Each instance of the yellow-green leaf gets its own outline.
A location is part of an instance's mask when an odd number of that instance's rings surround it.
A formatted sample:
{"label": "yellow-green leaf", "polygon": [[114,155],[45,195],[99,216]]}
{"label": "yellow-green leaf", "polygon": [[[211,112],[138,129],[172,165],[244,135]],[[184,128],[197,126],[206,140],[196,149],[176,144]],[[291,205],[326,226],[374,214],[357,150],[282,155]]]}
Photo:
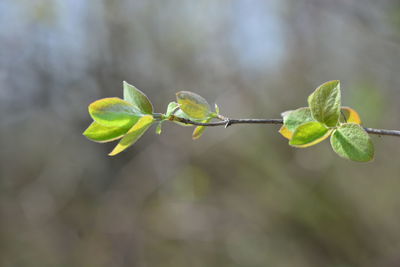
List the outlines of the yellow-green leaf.
{"label": "yellow-green leaf", "polygon": [[293,134],[292,138],[289,142],[290,145],[303,148],[304,147],[308,147],[316,144],[326,139],[331,133],[331,131],[324,124],[317,122],[309,122],[299,126]]}
{"label": "yellow-green leaf", "polygon": [[129,125],[121,127],[107,127],[98,123],[94,121],[84,132],[83,135],[87,137],[89,139],[93,141],[102,143],[116,140],[120,138],[130,129],[132,125]]}
{"label": "yellow-green leaf", "polygon": [[292,138],[293,134],[293,132],[292,132],[284,125],[283,124],[279,131],[280,134],[284,137],[289,140]]}
{"label": "yellow-green leaf", "polygon": [[215,102],[215,113],[218,115],[220,115],[220,111],[219,107]]}
{"label": "yellow-green leaf", "polygon": [[353,123],[347,123],[338,127],[333,133],[331,139],[331,144],[333,149],[339,156],[355,161],[362,162],[366,162],[372,160],[374,156],[374,147],[369,135],[360,125]]}
{"label": "yellow-green leaf", "polygon": [[[196,122],[202,122],[202,120],[197,119],[190,117],[179,108],[175,111],[174,116],[181,118],[182,118]],[[190,127],[192,126],[191,124],[187,124],[174,120],[173,122],[182,126]]]}
{"label": "yellow-green leaf", "polygon": [[309,107],[310,107],[313,118],[318,121],[325,124],[329,127],[333,127],[337,125],[339,120],[340,112],[341,99],[340,86],[340,81],[334,80],[325,83],[319,86],[308,98]]}
{"label": "yellow-green leaf", "polygon": [[125,100],[135,106],[144,114],[152,114],[153,112],[153,107],[150,101],[146,95],[141,91],[134,86],[124,81],[123,84],[124,100]]}
{"label": "yellow-green leaf", "polygon": [[185,91],[181,91],[176,94],[177,97],[177,101],[180,105],[181,110],[185,113],[190,117],[196,119],[204,119],[208,117],[211,111],[210,107],[208,103],[204,98],[197,94],[191,92]]}
{"label": "yellow-green leaf", "polygon": [[353,123],[360,124],[362,123],[359,115],[355,110],[349,107],[342,107],[341,110],[342,114],[346,117],[344,119],[342,115],[341,118],[341,122],[346,123]]}
{"label": "yellow-green leaf", "polygon": [[[297,110],[293,111],[288,111],[282,114],[283,117],[286,118],[287,124],[291,125],[292,128],[295,128],[299,126],[301,121],[307,122],[308,121],[312,121],[313,119],[310,120],[307,114],[307,109],[309,110],[309,108],[300,108],[298,110],[302,110],[302,112],[294,113],[289,117],[289,113],[296,112]],[[342,107],[341,110],[342,114],[345,116],[346,120],[341,115],[340,119],[342,123],[352,123],[361,124],[361,120],[359,114],[353,109],[349,107]],[[293,131],[290,131],[286,125],[284,125],[280,128],[279,132],[282,136],[289,140],[291,139],[293,135]],[[309,114],[311,115],[311,113],[308,113]],[[305,116],[300,116],[303,115]]]}
{"label": "yellow-green leaf", "polygon": [[120,141],[117,145],[113,150],[113,151],[108,154],[111,156],[113,156],[123,151],[136,142],[146,131],[151,125],[154,121],[154,120],[153,116],[149,115],[144,115],[146,116],[141,117],[138,121],[127,133]]}
{"label": "yellow-green leaf", "polygon": [[206,128],[206,126],[197,126],[193,132],[192,137],[193,140],[199,139],[205,130]]}
{"label": "yellow-green leaf", "polygon": [[284,124],[287,128],[289,131],[294,132],[298,126],[299,126],[307,122],[314,121],[315,121],[313,117],[312,116],[310,108],[306,107],[302,107],[292,111],[289,111],[282,113]]}
{"label": "yellow-green leaf", "polygon": [[164,114],[168,117],[174,114],[179,108],[179,104],[175,102],[170,102],[167,108],[166,114]]}
{"label": "yellow-green leaf", "polygon": [[162,121],[160,121],[157,125],[156,130],[156,134],[160,135],[162,132]]}
{"label": "yellow-green leaf", "polygon": [[109,127],[124,127],[129,125],[133,125],[136,121],[137,122],[140,116],[137,109],[129,103],[119,98],[114,97],[112,98],[106,98],[98,100],[90,104],[88,108],[89,109],[89,113],[94,120],[100,124]]}
{"label": "yellow-green leaf", "polygon": [[[207,126],[197,126],[194,130],[192,135],[192,139],[194,140],[199,139],[204,132]],[[208,119],[201,122],[207,123],[211,121],[211,119]]]}

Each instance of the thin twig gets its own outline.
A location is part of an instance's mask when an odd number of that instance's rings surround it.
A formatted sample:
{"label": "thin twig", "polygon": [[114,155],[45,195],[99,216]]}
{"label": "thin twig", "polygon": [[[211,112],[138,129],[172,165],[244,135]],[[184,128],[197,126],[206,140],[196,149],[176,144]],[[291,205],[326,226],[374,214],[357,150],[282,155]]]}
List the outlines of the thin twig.
{"label": "thin twig", "polygon": [[377,129],[364,127],[365,131],[369,133],[370,134],[382,135],[393,136],[400,136],[400,132],[399,130],[395,130]]}
{"label": "thin twig", "polygon": [[[197,122],[182,118],[173,116],[172,120],[178,121],[182,123],[189,124],[197,126],[223,126],[227,127],[231,125],[238,124],[274,124],[279,125],[283,124],[283,119],[231,119],[224,117],[224,120],[219,121],[215,122],[201,123],[203,122]],[[400,130],[395,130],[377,129],[364,127],[365,131],[370,134],[381,135],[392,136],[396,136],[400,137]]]}

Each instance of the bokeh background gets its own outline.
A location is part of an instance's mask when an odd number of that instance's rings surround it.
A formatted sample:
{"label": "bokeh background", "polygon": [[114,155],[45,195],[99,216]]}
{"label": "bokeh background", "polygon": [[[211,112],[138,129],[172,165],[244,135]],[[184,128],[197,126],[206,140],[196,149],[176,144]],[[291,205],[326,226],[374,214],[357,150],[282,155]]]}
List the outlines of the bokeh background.
{"label": "bokeh background", "polygon": [[91,121],[86,105],[99,98],[122,95],[122,80],[134,84],[148,95],[158,112],[163,112],[178,90],[189,90],[201,94],[211,103],[218,103],[223,114],[233,118],[279,118],[280,112],[306,105],[306,97],[320,84],[331,79],[341,79],[343,103],[357,109],[367,127],[400,129],[400,3],[396,0],[304,0],[234,1],[212,0],[193,1],[101,0],[0,0],[0,266],[48,267],[155,266],[171,267],[190,266],[296,267],[329,266],[342,267],[365,266],[400,266],[400,139],[393,137],[372,137],[376,147],[376,158],[373,163],[361,164],[344,160],[336,156],[327,142],[308,149],[292,149],[278,133],[275,125],[242,125],[208,129],[199,141],[191,141],[191,128],[165,123],[162,136],[157,136],[152,128],[134,147],[115,157],[106,156],[115,144],[96,144],[85,139],[82,133]]}

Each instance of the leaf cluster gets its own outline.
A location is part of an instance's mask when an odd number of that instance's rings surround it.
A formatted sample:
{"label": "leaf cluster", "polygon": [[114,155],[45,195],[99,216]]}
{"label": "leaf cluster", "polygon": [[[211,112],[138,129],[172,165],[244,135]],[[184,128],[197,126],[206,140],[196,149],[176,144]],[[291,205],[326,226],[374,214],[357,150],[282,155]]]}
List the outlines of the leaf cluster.
{"label": "leaf cluster", "polygon": [[[184,119],[197,122],[208,122],[212,119],[218,117],[219,110],[216,105],[216,112],[212,112],[210,106],[204,98],[194,93],[186,91],[181,91],[176,94],[177,102],[173,102],[169,103],[166,113],[154,113],[152,104],[146,95],[134,86],[126,82],[123,82],[123,99],[115,97],[109,98],[104,98],[91,103],[88,108],[89,113],[93,120],[92,124],[83,133],[87,138],[93,141],[102,143],[120,140],[113,150],[108,155],[113,156],[123,151],[132,145],[149,129],[151,125],[157,123],[156,133],[161,135],[162,129],[162,123],[165,121],[173,121],[183,125],[187,124],[179,123],[180,119]],[[193,139],[198,139],[204,132],[206,126],[197,126],[193,133]]]}
{"label": "leaf cluster", "polygon": [[374,148],[371,140],[368,134],[361,125],[361,119],[357,112],[351,108],[341,106],[341,99],[340,82],[336,80],[325,83],[319,86],[308,98],[308,107],[303,107],[282,113],[284,124],[279,131],[285,138],[289,139],[289,145],[296,147],[303,148],[317,144],[330,137],[330,142],[333,149],[339,156],[355,161],[364,162],[372,160],[374,155]]}

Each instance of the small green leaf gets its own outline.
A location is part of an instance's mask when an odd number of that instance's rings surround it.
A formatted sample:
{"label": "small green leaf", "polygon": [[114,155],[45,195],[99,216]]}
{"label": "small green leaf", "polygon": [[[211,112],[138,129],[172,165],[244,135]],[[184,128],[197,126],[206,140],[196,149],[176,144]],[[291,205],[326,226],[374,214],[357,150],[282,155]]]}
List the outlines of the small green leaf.
{"label": "small green leaf", "polygon": [[294,111],[292,110],[289,110],[285,111],[281,113],[281,117],[284,118],[290,113]]}
{"label": "small green leaf", "polygon": [[146,115],[142,117],[141,117],[138,121],[128,132],[120,141],[117,145],[113,150],[113,151],[108,154],[111,156],[113,156],[123,151],[136,142],[146,131],[151,125],[154,121],[154,118],[150,115]]}
{"label": "small green leaf", "polygon": [[197,126],[193,132],[192,137],[193,140],[195,140],[199,139],[204,132],[206,128],[206,126]]}
{"label": "small green leaf", "polygon": [[160,135],[162,132],[162,121],[160,121],[157,125],[156,130],[156,134]]}
{"label": "small green leaf", "polygon": [[339,119],[340,113],[341,98],[340,87],[340,81],[336,80],[327,82],[319,86],[308,98],[309,107],[311,108],[312,115],[314,119],[320,122],[325,124],[329,127],[333,127],[337,125]]}
{"label": "small green leaf", "polygon": [[179,109],[179,104],[175,102],[170,102],[167,108],[166,114],[164,114],[168,117],[172,115],[173,115],[174,112],[177,111],[178,107]]}
{"label": "small green leaf", "polygon": [[120,138],[130,129],[132,125],[129,125],[121,127],[107,127],[100,124],[94,121],[84,132],[83,135],[87,137],[89,139],[93,141],[102,143],[116,140]]}
{"label": "small green leaf", "polygon": [[[204,132],[207,126],[197,126],[194,130],[192,135],[192,139],[195,140],[200,138]],[[208,119],[201,122],[206,123],[207,123],[211,121],[211,118]]]}
{"label": "small green leaf", "polygon": [[373,144],[368,134],[360,125],[353,123],[346,123],[338,127],[333,133],[331,137],[331,144],[333,149],[339,156],[355,161],[362,162],[366,162],[372,160],[374,156],[374,149]]}
{"label": "small green leaf", "polygon": [[220,114],[220,110],[219,107],[215,102],[215,112],[218,116]]}
{"label": "small green leaf", "polygon": [[88,108],[89,109],[89,113],[94,120],[100,124],[109,127],[124,127],[129,125],[133,125],[139,119],[140,115],[137,109],[129,103],[119,98],[114,97],[112,98],[106,98],[98,100],[90,104]]}
{"label": "small green leaf", "polygon": [[293,111],[289,111],[282,113],[283,118],[284,122],[284,126],[286,126],[289,131],[294,132],[297,128],[299,126],[303,124],[308,122],[315,121],[312,116],[310,108],[306,107],[302,107]]}
{"label": "small green leaf", "polygon": [[210,107],[208,103],[204,98],[197,94],[191,92],[185,91],[181,91],[176,94],[177,98],[177,101],[180,105],[181,110],[185,113],[190,117],[197,119],[206,119],[209,115],[211,111]]}
{"label": "small green leaf", "polygon": [[124,81],[123,84],[124,100],[125,100],[135,106],[144,114],[152,114],[153,112],[153,107],[150,101],[146,95],[134,86]]}
{"label": "small green leaf", "polygon": [[292,138],[289,142],[290,145],[297,147],[306,147],[314,145],[326,139],[330,134],[331,133],[329,129],[324,125],[318,122],[313,121],[315,122],[308,122],[299,126],[293,134]]}

